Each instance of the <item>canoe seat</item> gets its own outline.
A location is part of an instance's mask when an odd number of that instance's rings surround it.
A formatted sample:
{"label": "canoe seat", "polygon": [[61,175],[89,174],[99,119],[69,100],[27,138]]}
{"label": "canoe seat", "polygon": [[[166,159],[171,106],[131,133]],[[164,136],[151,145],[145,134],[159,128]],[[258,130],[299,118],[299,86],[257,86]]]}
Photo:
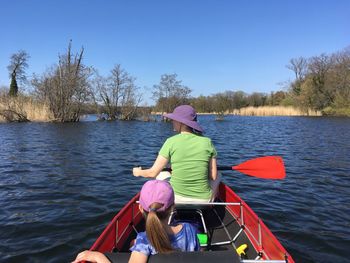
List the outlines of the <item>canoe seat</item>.
{"label": "canoe seat", "polygon": [[178,211],[182,211],[193,212],[199,215],[201,223],[203,228],[203,231],[206,235],[208,232],[207,227],[205,221],[203,213],[203,210],[207,209],[211,206],[199,204],[189,204],[185,203],[181,204],[177,203],[176,205],[175,203],[175,207],[171,214],[169,218],[169,224],[171,223],[178,212]]}
{"label": "canoe seat", "polygon": [[[228,250],[224,251],[207,251],[185,252],[176,252],[168,254],[160,254],[154,255],[149,257],[148,262],[153,263],[162,262],[173,263],[190,262],[199,263],[214,262],[227,263],[225,262],[236,263],[240,263],[241,261],[237,253],[233,250]],[[128,262],[130,257],[130,253],[105,253],[106,257],[113,263],[117,263]]]}

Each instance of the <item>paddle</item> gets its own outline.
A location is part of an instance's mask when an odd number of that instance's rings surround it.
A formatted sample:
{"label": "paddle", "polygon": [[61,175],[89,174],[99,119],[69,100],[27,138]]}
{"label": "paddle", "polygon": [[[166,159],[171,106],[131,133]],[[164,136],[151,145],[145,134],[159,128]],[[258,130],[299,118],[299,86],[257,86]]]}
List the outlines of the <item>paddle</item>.
{"label": "paddle", "polygon": [[[264,157],[260,157],[249,160],[237,165],[233,166],[218,166],[217,169],[220,170],[236,170],[244,174],[255,177],[266,179],[284,179],[286,175],[283,161],[282,157],[278,156],[266,156]],[[162,171],[171,171],[171,168],[167,168]]]}
{"label": "paddle", "polygon": [[246,161],[238,165],[234,166],[218,166],[218,170],[236,170],[247,175],[260,178],[267,179],[284,179],[286,175],[283,161],[282,157],[278,156],[267,156],[263,157],[260,157]]}

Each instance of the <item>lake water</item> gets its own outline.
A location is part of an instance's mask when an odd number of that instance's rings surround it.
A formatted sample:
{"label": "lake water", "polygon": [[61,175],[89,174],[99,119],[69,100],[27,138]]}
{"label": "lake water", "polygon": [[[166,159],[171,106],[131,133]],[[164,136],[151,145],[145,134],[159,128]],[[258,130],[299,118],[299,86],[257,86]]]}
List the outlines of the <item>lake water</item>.
{"label": "lake water", "polygon": [[[150,166],[165,139],[173,134],[171,124],[159,122],[96,122],[87,121],[79,123],[56,124],[50,123],[20,123],[0,124],[0,262],[70,262],[80,250],[89,248],[107,224],[129,199],[137,193],[145,180],[131,175],[132,167],[138,165]],[[215,121],[213,116],[199,116],[199,121],[206,130],[206,135],[212,138],[218,152],[218,165],[234,165],[255,157],[270,155],[281,155],[285,161],[287,176],[285,180],[276,181],[253,178],[233,171],[223,173],[224,181],[238,193],[263,220],[297,262],[350,262],[350,144],[350,118],[274,117],[251,117],[229,116],[223,121]]]}

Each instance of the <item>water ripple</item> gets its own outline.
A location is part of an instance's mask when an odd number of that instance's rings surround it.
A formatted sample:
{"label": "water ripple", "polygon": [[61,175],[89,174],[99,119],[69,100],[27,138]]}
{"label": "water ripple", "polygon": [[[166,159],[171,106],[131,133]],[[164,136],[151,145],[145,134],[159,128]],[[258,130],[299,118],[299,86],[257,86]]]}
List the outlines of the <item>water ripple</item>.
{"label": "water ripple", "polygon": [[[30,123],[0,125],[0,262],[7,262],[66,262],[73,259],[76,253],[85,248],[89,248],[106,225],[131,197],[138,192],[145,179],[131,177],[131,168],[136,165],[151,166],[164,140],[173,134],[171,124],[158,122],[87,122],[74,124]],[[243,175],[235,171],[223,173],[223,180],[243,198],[264,221],[298,262],[348,262],[347,250],[350,246],[350,191],[350,154],[350,120],[345,118],[263,117],[251,117],[229,116],[223,121],[215,121],[213,116],[199,116],[199,120],[217,147],[219,165],[234,165],[258,156],[282,155],[287,169],[287,178],[282,181],[264,180]]]}

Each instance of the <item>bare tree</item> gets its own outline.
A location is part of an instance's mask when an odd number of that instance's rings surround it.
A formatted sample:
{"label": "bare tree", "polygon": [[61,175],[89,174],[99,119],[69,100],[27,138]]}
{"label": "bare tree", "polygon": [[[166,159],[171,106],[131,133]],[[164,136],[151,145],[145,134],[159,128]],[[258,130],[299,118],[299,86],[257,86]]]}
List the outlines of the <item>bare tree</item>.
{"label": "bare tree", "polygon": [[250,106],[254,107],[265,106],[265,105],[267,98],[266,94],[257,92],[253,92],[252,94],[247,97],[247,98],[249,105]]}
{"label": "bare tree", "polygon": [[243,91],[235,91],[232,99],[233,101],[233,109],[239,109],[248,105],[247,96]]}
{"label": "bare tree", "polygon": [[141,96],[138,92],[138,88],[135,84],[135,78],[129,75],[129,73],[121,67],[118,63],[111,71],[111,75],[107,77],[103,77],[97,74],[94,81],[95,91],[98,95],[97,96],[99,101],[102,102],[109,120],[114,120],[118,119],[127,120],[131,120],[135,118],[136,114],[136,110],[141,100]]}
{"label": "bare tree", "polygon": [[161,76],[160,84],[158,84],[153,86],[153,97],[156,102],[156,108],[163,113],[166,112],[170,112],[177,106],[185,103],[188,101],[191,91],[188,87],[181,84],[182,81],[177,80],[177,74],[165,74]]}
{"label": "bare tree", "polygon": [[93,99],[97,108],[99,103],[102,103],[103,107],[103,112],[106,113],[109,119],[115,119],[115,118],[117,114],[117,109],[114,104],[113,101],[113,94],[109,94],[109,90],[108,78],[101,76],[96,70],[95,72],[95,76],[92,84],[94,88],[93,97]]}
{"label": "bare tree", "polygon": [[216,120],[223,120],[224,118],[225,113],[230,107],[231,102],[230,101],[229,97],[224,93],[218,93],[214,95],[213,96],[213,101],[214,111],[216,112],[217,116],[216,115]]}
{"label": "bare tree", "polygon": [[311,58],[307,60],[307,68],[305,75],[298,73],[300,68],[298,63],[291,64],[295,66],[290,68],[295,70],[297,78],[291,85],[291,96],[286,96],[295,104],[305,110],[311,108],[315,110],[322,111],[323,114],[336,115],[350,115],[350,49],[349,48],[331,55],[323,54]]}
{"label": "bare tree", "polygon": [[99,73],[97,69],[92,68],[92,75],[94,76],[91,81],[91,100],[96,113],[99,115],[99,119],[102,119],[102,113],[101,104],[100,106],[101,99],[99,95],[99,90],[102,88],[106,85],[106,79],[102,76]]}
{"label": "bare tree", "polygon": [[211,99],[209,96],[205,96],[201,95],[199,97],[195,98],[191,98],[190,103],[191,101],[191,105],[195,108],[197,112],[201,112],[202,113],[207,112],[207,113],[215,111],[213,109],[213,104]]}
{"label": "bare tree", "polygon": [[332,61],[334,61],[333,66],[332,64],[331,72],[328,76],[326,82],[326,86],[333,91],[334,97],[333,106],[340,109],[345,108],[350,108],[350,47],[342,51],[337,53],[332,56]]}
{"label": "bare tree", "polygon": [[304,78],[307,71],[307,65],[308,67],[307,59],[306,59],[302,57],[298,57],[300,58],[295,58],[291,59],[288,65],[287,64],[287,68],[293,71],[295,75],[295,79],[300,81]]}
{"label": "bare tree", "polygon": [[137,112],[137,108],[140,103],[142,100],[142,96],[138,93],[139,88],[134,84],[134,78],[131,78],[129,84],[123,89],[121,101],[120,106],[120,119],[123,120],[132,120],[136,118]]}
{"label": "bare tree", "polygon": [[334,90],[333,92],[330,85],[326,86],[327,79],[329,76],[330,70],[333,66],[333,60],[330,56],[323,54],[319,55],[321,56],[316,56],[311,58],[308,66],[310,74],[310,78],[312,79],[313,94],[314,100],[314,106],[316,110],[321,110],[333,103],[334,99]]}
{"label": "bare tree", "polygon": [[289,63],[286,67],[294,72],[295,76],[295,80],[291,85],[293,93],[298,96],[300,94],[301,88],[301,84],[305,77],[305,76],[307,73],[308,66],[307,59],[306,59],[302,57],[298,57],[300,58],[295,58],[291,59]]}
{"label": "bare tree", "polygon": [[111,75],[109,79],[110,80],[109,85],[109,93],[105,93],[105,97],[108,98],[108,94],[111,105],[115,108],[115,115],[112,117],[117,117],[118,112],[117,112],[120,101],[125,95],[126,94],[124,94],[129,86],[133,84],[133,78],[122,68],[120,64],[118,64],[114,66],[114,67],[111,71]]}
{"label": "bare tree", "polygon": [[91,89],[88,80],[91,75],[92,69],[82,64],[84,49],[81,49],[80,53],[72,54],[71,47],[71,40],[68,47],[67,53],[63,55],[59,55],[59,63],[51,68],[48,72],[44,73],[41,77],[34,76],[32,83],[36,90],[36,92],[39,97],[47,102],[56,120],[60,122],[72,122],[79,121],[80,112],[84,102],[88,101],[91,95]]}
{"label": "bare tree", "polygon": [[311,58],[309,63],[308,64],[309,71],[311,74],[318,75],[323,78],[331,67],[332,65],[332,58],[329,56],[325,54],[321,54],[320,56],[316,56]]}
{"label": "bare tree", "polygon": [[25,70],[28,66],[27,62],[30,57],[26,51],[22,50],[21,50],[11,56],[10,59],[10,63],[7,68],[9,72],[9,77],[11,78],[11,82],[10,86],[9,95],[13,96],[17,96],[18,90],[18,82],[24,83],[22,82],[26,81],[26,79]]}

